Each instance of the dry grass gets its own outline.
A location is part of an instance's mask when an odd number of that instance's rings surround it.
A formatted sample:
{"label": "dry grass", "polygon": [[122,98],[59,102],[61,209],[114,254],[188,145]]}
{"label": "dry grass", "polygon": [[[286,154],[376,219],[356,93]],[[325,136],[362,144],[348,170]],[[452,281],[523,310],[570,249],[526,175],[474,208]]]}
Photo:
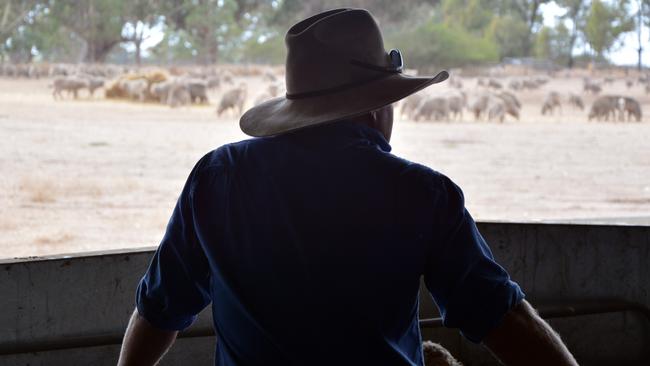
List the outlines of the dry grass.
{"label": "dry grass", "polygon": [[52,203],[61,198],[67,198],[76,196],[80,196],[94,198],[98,198],[102,196],[104,192],[98,182],[91,180],[71,179],[66,181],[58,179],[58,181],[46,176],[26,176],[21,179],[19,184],[18,189],[26,194],[30,202],[37,203]]}
{"label": "dry grass", "polygon": [[25,192],[31,202],[38,203],[51,203],[56,201],[57,193],[57,188],[54,183],[50,179],[37,177],[31,176],[33,177],[23,177],[19,184],[19,190]]}
{"label": "dry grass", "polygon": [[75,236],[69,233],[61,233],[51,236],[40,236],[34,239],[35,242],[39,244],[59,244],[66,243],[72,241],[75,237]]}

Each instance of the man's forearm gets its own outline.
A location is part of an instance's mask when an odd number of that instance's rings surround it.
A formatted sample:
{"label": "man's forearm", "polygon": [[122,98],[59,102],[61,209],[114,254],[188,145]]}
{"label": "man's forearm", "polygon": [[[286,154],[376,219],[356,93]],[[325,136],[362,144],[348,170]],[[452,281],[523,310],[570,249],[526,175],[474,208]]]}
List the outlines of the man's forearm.
{"label": "man's forearm", "polygon": [[135,365],[142,366],[155,365],[174,342],[178,332],[162,330],[154,327],[145,319],[140,315],[136,309],[132,315],[124,337],[119,359],[118,366],[124,366]]}
{"label": "man's forearm", "polygon": [[557,334],[544,320],[539,317],[528,302],[524,300],[510,311],[504,318],[499,326],[490,332],[483,342],[504,364],[509,366],[526,365],[534,366],[539,365],[578,366],[576,361]]}

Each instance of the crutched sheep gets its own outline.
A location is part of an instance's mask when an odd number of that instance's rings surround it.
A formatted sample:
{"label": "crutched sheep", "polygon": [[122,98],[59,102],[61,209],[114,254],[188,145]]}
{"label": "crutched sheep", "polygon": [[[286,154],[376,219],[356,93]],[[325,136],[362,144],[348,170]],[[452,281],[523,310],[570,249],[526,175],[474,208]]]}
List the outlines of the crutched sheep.
{"label": "crutched sheep", "polygon": [[87,88],[89,84],[87,79],[75,76],[68,77],[61,77],[55,78],[52,85],[53,87],[53,99],[63,98],[62,91],[67,91],[69,94],[72,93],[75,99],[78,97],[78,93],[80,89]]}
{"label": "crutched sheep", "polygon": [[505,113],[513,117],[519,121],[521,107],[521,103],[515,95],[506,91],[504,91],[497,94],[496,96],[501,99],[504,103]]}
{"label": "crutched sheep", "polygon": [[633,116],[637,122],[640,122],[642,118],[642,113],[640,103],[636,99],[629,97],[622,97],[624,118],[630,122]]}
{"label": "crutched sheep", "polygon": [[586,78],[583,81],[583,89],[584,91],[595,95],[600,93],[602,91],[602,87],[599,85],[593,82],[590,79]]}
{"label": "crutched sheep", "polygon": [[90,76],[92,77],[87,78],[88,82],[88,86],[87,86],[89,93],[91,97],[94,96],[94,92],[98,89],[104,87],[105,81],[103,78]]}
{"label": "crutched sheep", "polygon": [[456,118],[463,119],[463,109],[465,108],[467,100],[465,93],[461,92],[456,95],[452,95],[448,97],[448,106],[451,119],[452,118]]}
{"label": "crutched sheep", "polygon": [[169,91],[173,83],[172,81],[168,80],[166,81],[158,82],[151,84],[150,88],[150,92],[154,97],[158,99],[161,104],[166,104],[168,99]]}
{"label": "crutched sheep", "polygon": [[223,94],[217,109],[217,114],[221,115],[225,112],[231,109],[235,111],[239,116],[242,112],[246,101],[247,91],[246,86],[242,84],[238,87],[230,90]]}
{"label": "crutched sheep", "polygon": [[182,105],[186,105],[192,103],[192,96],[186,83],[181,80],[176,80],[171,83],[167,96],[167,100],[166,104],[173,108]]}
{"label": "crutched sheep", "polygon": [[146,93],[148,89],[148,82],[144,79],[140,78],[141,79],[128,79],[122,81],[122,86],[126,93],[127,97],[133,100],[136,100],[140,102],[144,102],[146,97]]}
{"label": "crutched sheep", "polygon": [[578,95],[571,93],[570,95],[569,93],[568,104],[573,106],[581,110],[585,109],[584,108],[584,104],[582,98]]}
{"label": "crutched sheep", "polygon": [[477,97],[469,106],[469,110],[473,113],[476,120],[480,120],[482,116],[486,114],[488,109],[489,95],[484,94]]}
{"label": "crutched sheep", "polygon": [[502,89],[503,87],[503,85],[498,81],[494,79],[489,79],[487,85],[487,87],[497,89]]}
{"label": "crutched sheep", "polygon": [[183,81],[184,82],[188,90],[190,97],[192,103],[208,103],[207,91],[208,87],[206,82],[198,79],[188,79]]}
{"label": "crutched sheep", "polygon": [[427,120],[446,120],[449,115],[449,104],[447,98],[440,96],[431,96],[423,99],[417,108],[414,114],[413,119],[414,121]]}
{"label": "crutched sheep", "polygon": [[488,118],[489,121],[497,120],[502,123],[504,122],[506,111],[506,107],[504,101],[499,98],[490,98],[487,110]]}
{"label": "crutched sheep", "polygon": [[601,96],[594,101],[592,105],[588,117],[589,122],[594,118],[599,121],[603,120],[608,121],[611,116],[614,121],[616,119],[616,115],[619,110],[619,101],[620,97],[616,96]]}
{"label": "crutched sheep", "polygon": [[424,94],[420,93],[415,93],[405,98],[401,103],[401,107],[400,109],[401,115],[407,118],[412,119],[415,112],[417,108],[421,102],[424,98]]}
{"label": "crutched sheep", "polygon": [[548,93],[543,102],[541,110],[541,115],[546,115],[547,113],[552,114],[555,112],[556,108],[561,111],[561,102],[559,93],[553,91],[553,92]]}

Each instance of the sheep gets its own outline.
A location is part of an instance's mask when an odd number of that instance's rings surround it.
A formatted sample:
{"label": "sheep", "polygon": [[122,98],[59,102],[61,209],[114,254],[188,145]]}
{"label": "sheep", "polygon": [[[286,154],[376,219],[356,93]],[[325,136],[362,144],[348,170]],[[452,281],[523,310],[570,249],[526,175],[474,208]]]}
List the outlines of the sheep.
{"label": "sheep", "polygon": [[465,108],[467,99],[465,93],[461,92],[457,95],[453,95],[448,98],[448,104],[450,115],[454,118],[459,117],[461,120],[463,116],[463,109]]}
{"label": "sheep", "polygon": [[523,80],[521,85],[521,89],[528,89],[533,90],[539,88],[540,85],[536,81],[532,80]]}
{"label": "sheep", "polygon": [[201,80],[195,79],[185,79],[184,82],[187,88],[190,95],[191,102],[196,103],[208,103],[207,91],[208,87],[207,88],[207,83]]}
{"label": "sheep", "polygon": [[463,88],[463,84],[460,78],[453,77],[455,78],[449,78],[449,85],[457,89],[461,89]]}
{"label": "sheep", "polygon": [[560,97],[559,93],[555,92],[550,92],[545,98],[542,105],[541,112],[543,116],[547,113],[553,114],[556,108],[561,109],[561,104]]}
{"label": "sheep", "polygon": [[168,100],[169,94],[170,89],[174,82],[168,80],[168,81],[157,82],[152,84],[150,88],[150,92],[154,97],[158,99],[161,104],[166,104]]}
{"label": "sheep", "polygon": [[192,96],[190,92],[187,84],[181,80],[176,80],[171,83],[167,96],[166,104],[173,108],[174,108],[180,105],[186,105],[192,103]]}
{"label": "sheep", "polygon": [[470,104],[469,109],[474,115],[475,119],[478,120],[480,119],[482,115],[484,115],[487,111],[489,99],[489,95],[485,94],[481,95]]}
{"label": "sheep", "polygon": [[619,101],[622,99],[623,104],[623,108],[622,115],[626,114],[627,119],[629,122],[633,116],[637,122],[641,122],[642,114],[641,107],[639,102],[633,98],[629,97],[622,97]]}
{"label": "sheep", "polygon": [[584,109],[584,104],[582,99],[580,96],[571,93],[570,95],[569,93],[568,104],[574,106],[579,109],[582,110]]}
{"label": "sheep", "polygon": [[590,79],[586,78],[583,81],[583,91],[590,93],[595,95],[598,94],[602,91],[602,87],[599,85],[593,82]]}
{"label": "sheep", "polygon": [[594,101],[591,107],[588,117],[588,122],[595,118],[599,121],[603,119],[607,121],[611,115],[611,117],[615,117],[617,112],[619,109],[619,96],[601,96]]}
{"label": "sheep", "polygon": [[87,89],[88,87],[89,94],[92,98],[94,95],[95,90],[104,87],[105,82],[103,78],[96,77],[92,77],[92,76],[87,78],[88,82]]}
{"label": "sheep", "polygon": [[516,119],[519,120],[521,104],[519,100],[513,94],[504,91],[496,95],[499,98],[504,102],[505,112],[506,114],[510,115]]}
{"label": "sheep", "polygon": [[277,80],[277,76],[272,73],[271,71],[268,71],[264,73],[264,79],[272,82],[276,82]]}
{"label": "sheep", "polygon": [[402,116],[412,119],[414,113],[415,113],[416,109],[424,98],[424,94],[420,93],[416,93],[409,96],[402,101],[400,111]]}
{"label": "sheep", "polygon": [[217,109],[217,114],[220,115],[230,109],[235,110],[238,115],[242,113],[243,109],[246,99],[247,92],[246,88],[244,84],[240,84],[240,86],[236,88],[230,90],[225,93],[222,97],[219,105]]}
{"label": "sheep", "polygon": [[53,98],[55,99],[64,97],[61,92],[64,90],[68,92],[68,93],[72,93],[75,99],[78,97],[78,90],[88,87],[88,80],[74,76],[72,77],[61,77],[54,79],[52,86],[53,86]]}
{"label": "sheep", "polygon": [[231,73],[227,71],[222,74],[221,81],[224,83],[230,84],[234,84],[232,73]]}
{"label": "sheep", "polygon": [[505,104],[502,100],[490,98],[488,107],[487,111],[488,115],[488,121],[497,120],[502,123],[504,122],[506,112],[506,108]]}
{"label": "sheep", "polygon": [[268,86],[267,91],[268,95],[273,98],[278,96],[283,88],[281,83],[273,83]]}
{"label": "sheep", "polygon": [[423,355],[424,361],[424,365],[429,366],[462,366],[462,364],[453,357],[448,350],[441,346],[440,344],[429,341],[425,341],[422,345]]}
{"label": "sheep", "polygon": [[207,88],[210,89],[214,89],[218,88],[221,84],[221,79],[217,76],[216,75],[208,77],[207,82]]}
{"label": "sheep", "polygon": [[498,81],[494,79],[489,79],[487,85],[488,88],[501,89],[503,88],[502,84]]}
{"label": "sheep", "polygon": [[418,121],[422,119],[427,120],[444,120],[448,118],[449,114],[449,104],[447,98],[438,96],[432,96],[434,97],[429,97],[422,100],[414,114],[414,120]]}
{"label": "sheep", "polygon": [[140,79],[124,80],[122,82],[122,86],[126,93],[127,97],[133,100],[137,100],[140,102],[145,102],[146,93],[148,89],[148,84],[145,79],[139,78]]}
{"label": "sheep", "polygon": [[520,81],[516,80],[512,80],[508,83],[508,87],[511,89],[516,91],[521,89],[522,88],[522,84]]}

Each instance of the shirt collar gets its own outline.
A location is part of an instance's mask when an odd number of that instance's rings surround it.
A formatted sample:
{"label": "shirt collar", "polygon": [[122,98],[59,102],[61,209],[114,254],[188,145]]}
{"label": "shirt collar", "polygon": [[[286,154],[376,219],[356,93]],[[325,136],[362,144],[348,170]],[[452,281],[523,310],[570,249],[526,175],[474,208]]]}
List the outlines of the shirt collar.
{"label": "shirt collar", "polygon": [[364,124],[346,120],[343,120],[305,128],[279,136],[281,136],[292,139],[295,138],[302,140],[308,139],[311,142],[324,143],[328,146],[334,146],[347,145],[352,142],[363,141],[375,145],[384,152],[391,152],[391,146],[380,131]]}

